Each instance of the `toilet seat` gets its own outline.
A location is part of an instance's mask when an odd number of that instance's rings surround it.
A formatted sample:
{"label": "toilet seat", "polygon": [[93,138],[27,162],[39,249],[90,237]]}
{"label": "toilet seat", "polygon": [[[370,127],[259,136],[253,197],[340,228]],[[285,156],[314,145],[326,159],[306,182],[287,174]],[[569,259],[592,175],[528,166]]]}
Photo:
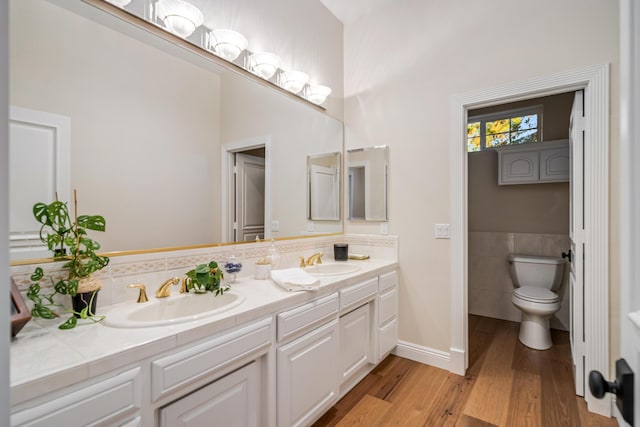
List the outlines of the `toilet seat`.
{"label": "toilet seat", "polygon": [[514,289],[513,293],[514,297],[518,298],[522,300],[535,303],[546,304],[551,304],[559,302],[560,299],[558,295],[549,289],[536,287],[529,287],[525,286],[518,288]]}

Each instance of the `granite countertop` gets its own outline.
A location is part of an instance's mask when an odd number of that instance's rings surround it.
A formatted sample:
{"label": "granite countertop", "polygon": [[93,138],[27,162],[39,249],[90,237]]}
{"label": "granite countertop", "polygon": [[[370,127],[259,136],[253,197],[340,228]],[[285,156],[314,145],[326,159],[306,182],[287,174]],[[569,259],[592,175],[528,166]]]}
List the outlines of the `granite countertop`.
{"label": "granite countertop", "polygon": [[[364,261],[348,261],[361,267],[358,271],[343,275],[322,277],[317,291],[288,292],[269,280],[255,280],[249,277],[237,278],[230,291],[246,297],[240,305],[222,313],[199,320],[169,325],[139,328],[120,328],[107,326],[101,323],[79,325],[73,330],[60,330],[56,327],[60,322],[37,319],[30,321],[12,342],[10,351],[11,363],[11,404],[17,404],[57,389],[103,374],[188,343],[200,340],[251,321],[267,317],[364,280],[392,270],[398,266],[396,261],[371,259]],[[99,314],[107,315],[125,305],[137,304],[133,301],[100,308]]]}

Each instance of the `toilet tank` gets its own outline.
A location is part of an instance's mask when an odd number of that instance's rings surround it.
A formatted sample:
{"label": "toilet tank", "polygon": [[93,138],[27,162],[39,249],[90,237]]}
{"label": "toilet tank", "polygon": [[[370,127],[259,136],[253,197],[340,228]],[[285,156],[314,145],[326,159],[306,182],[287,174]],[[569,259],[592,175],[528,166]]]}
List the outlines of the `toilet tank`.
{"label": "toilet tank", "polygon": [[538,256],[512,255],[509,258],[511,276],[515,286],[520,287],[526,286],[547,288],[554,291],[558,289],[562,281],[565,261],[561,258],[546,257]]}

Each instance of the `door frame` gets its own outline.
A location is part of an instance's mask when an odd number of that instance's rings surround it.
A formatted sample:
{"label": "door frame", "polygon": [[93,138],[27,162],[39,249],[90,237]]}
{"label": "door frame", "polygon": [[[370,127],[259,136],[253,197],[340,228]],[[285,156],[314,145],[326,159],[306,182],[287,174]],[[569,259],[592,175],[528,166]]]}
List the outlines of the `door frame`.
{"label": "door frame", "polygon": [[[463,376],[468,366],[468,192],[467,184],[468,174],[466,132],[467,110],[583,89],[585,93],[585,108],[588,117],[584,167],[588,172],[585,181],[585,219],[591,225],[585,232],[587,247],[585,254],[585,269],[585,371],[598,370],[609,373],[609,235],[608,231],[609,221],[609,64],[598,64],[519,82],[466,93],[452,97],[450,103],[450,135],[451,253],[451,326],[450,371]],[[607,416],[611,415],[611,402],[609,398],[597,400],[588,391],[585,397],[590,411]]]}
{"label": "door frame", "polygon": [[230,178],[233,173],[234,161],[234,154],[238,152],[265,147],[265,188],[264,225],[265,223],[264,236],[265,240],[271,238],[271,144],[271,135],[259,137],[222,144],[221,149],[221,164],[222,216],[222,242],[230,242],[232,234],[229,220],[233,214],[233,197],[234,193],[233,182]]}
{"label": "door frame", "polygon": [[[640,281],[640,226],[637,220],[640,210],[640,173],[636,167],[640,162],[640,150],[637,144],[640,140],[640,79],[637,75],[640,71],[640,2],[636,0],[621,0],[620,5],[620,143],[620,206],[619,226],[620,244],[619,249],[621,270],[620,277],[620,345],[621,357],[625,358],[635,373],[634,389],[635,399],[634,415],[637,425],[640,414],[640,354],[637,347],[640,342],[640,293],[637,285]],[[614,413],[620,426],[628,426],[615,404]]]}

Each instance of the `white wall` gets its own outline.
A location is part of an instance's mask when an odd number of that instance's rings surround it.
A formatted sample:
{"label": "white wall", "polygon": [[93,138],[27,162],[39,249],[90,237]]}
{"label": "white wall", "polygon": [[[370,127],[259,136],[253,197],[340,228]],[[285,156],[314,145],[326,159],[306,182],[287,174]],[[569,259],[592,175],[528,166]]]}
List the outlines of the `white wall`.
{"label": "white wall", "polygon": [[219,187],[220,80],[219,76],[43,0],[11,2],[10,104],[71,117],[71,187],[78,190],[79,214],[100,214],[107,218],[107,232],[95,237],[106,251],[203,244],[220,241],[220,212],[216,197]]}
{"label": "white wall", "polygon": [[[403,0],[391,4],[345,27],[345,136],[346,148],[386,144],[390,146],[389,213],[389,233],[399,235],[401,244],[400,339],[440,351],[450,351],[450,241],[433,239],[433,224],[450,222],[449,173],[449,105],[453,95],[550,74],[592,64],[611,63],[611,123],[617,123],[618,69],[617,7],[615,2],[570,0],[561,2],[544,0],[529,8],[522,2],[523,12],[515,14],[513,9],[519,4],[508,0],[429,2],[418,0]],[[347,222],[345,228],[348,233],[378,232],[378,225]],[[617,176],[611,176],[611,210],[615,213],[618,208]],[[611,126],[611,158],[616,159],[618,140],[617,127]],[[616,283],[618,268],[611,264],[611,283]],[[618,347],[614,328],[612,324],[612,350]],[[617,233],[612,226],[610,241],[616,241]],[[612,246],[611,259],[616,259],[616,251]],[[612,160],[611,170],[616,171],[616,160]],[[618,314],[612,306],[612,317]]]}
{"label": "white wall", "polygon": [[[0,172],[0,220],[0,241],[8,241],[8,130],[8,76],[9,72],[8,55],[8,0],[0,0]],[[9,417],[10,395],[9,386],[10,382],[9,367],[9,327],[0,328],[0,425],[9,425]],[[8,245],[0,245],[0,291],[5,295],[9,294]],[[9,317],[9,304],[0,304],[0,322],[7,324]]]}

